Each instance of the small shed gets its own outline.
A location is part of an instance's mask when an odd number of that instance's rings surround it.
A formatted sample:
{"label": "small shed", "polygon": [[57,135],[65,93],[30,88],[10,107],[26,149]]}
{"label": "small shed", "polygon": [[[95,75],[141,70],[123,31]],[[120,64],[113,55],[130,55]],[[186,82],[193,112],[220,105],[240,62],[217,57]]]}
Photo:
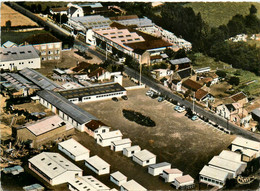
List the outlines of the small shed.
{"label": "small shed", "polygon": [[140,146],[136,145],[134,146],[133,146],[126,148],[123,149],[123,155],[128,156],[126,157],[131,157],[138,152],[142,151],[141,150]]}
{"label": "small shed", "polygon": [[147,150],[145,149],[141,151],[136,153],[136,154],[133,155],[133,161],[141,165],[141,166],[145,166],[153,164],[157,163],[156,162],[156,155],[155,155]]}
{"label": "small shed", "polygon": [[147,191],[147,189],[140,185],[140,184],[133,180],[131,180],[121,185],[120,190],[121,191]]}
{"label": "small shed", "polygon": [[111,144],[111,150],[116,151],[121,151],[125,148],[131,147],[131,145],[132,141],[128,138],[119,140],[115,141],[112,141]]}
{"label": "small shed", "polygon": [[175,180],[172,184],[173,185],[177,188],[175,189],[186,189],[193,188],[194,186],[194,179],[189,175],[183,175],[185,176],[177,177]]}
{"label": "small shed", "polygon": [[151,165],[148,167],[148,173],[154,176],[155,176],[159,175],[163,173],[163,170],[168,169],[172,168],[171,167],[171,164],[166,162],[161,162],[163,163],[159,163]]}
{"label": "small shed", "polygon": [[125,183],[127,182],[127,177],[123,174],[121,172],[117,171],[118,172],[115,172],[111,174],[110,175],[110,181],[114,183],[118,186],[120,186]]}
{"label": "small shed", "polygon": [[89,158],[85,160],[85,166],[86,166],[96,173],[96,174],[101,175],[105,174],[109,174],[110,170],[110,165],[105,161],[96,155],[94,156]]}
{"label": "small shed", "polygon": [[117,131],[111,131],[106,133],[98,134],[97,136],[97,140],[96,138],[97,143],[103,147],[110,146],[112,141],[114,141],[121,140],[123,135],[122,134],[120,130],[115,130]]}
{"label": "small shed", "polygon": [[172,169],[167,169],[163,170],[163,174],[161,176],[165,181],[166,182],[171,182],[175,180],[175,178],[179,177],[183,175],[183,172],[176,168]]}
{"label": "small shed", "polygon": [[24,185],[23,190],[28,191],[43,191],[45,188],[39,184],[31,184],[33,185],[25,186]]}

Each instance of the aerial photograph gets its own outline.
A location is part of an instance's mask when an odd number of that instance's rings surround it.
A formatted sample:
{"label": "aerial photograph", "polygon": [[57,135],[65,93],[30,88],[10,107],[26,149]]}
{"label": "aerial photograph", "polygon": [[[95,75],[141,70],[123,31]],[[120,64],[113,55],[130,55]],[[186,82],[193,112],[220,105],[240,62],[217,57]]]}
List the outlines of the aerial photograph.
{"label": "aerial photograph", "polygon": [[239,2],[235,1],[203,2],[199,1],[175,2],[142,1],[34,1],[1,1],[0,6],[1,29],[0,68],[0,191],[161,191],[165,190],[260,191],[260,1]]}

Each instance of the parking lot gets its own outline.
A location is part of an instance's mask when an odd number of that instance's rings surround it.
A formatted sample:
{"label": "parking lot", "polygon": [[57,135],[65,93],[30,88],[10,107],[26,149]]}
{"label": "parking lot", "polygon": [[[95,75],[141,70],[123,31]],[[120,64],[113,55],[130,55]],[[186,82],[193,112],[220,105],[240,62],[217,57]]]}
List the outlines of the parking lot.
{"label": "parking lot", "polygon": [[[119,99],[119,101],[115,102],[111,100],[97,102],[83,103],[79,104],[79,106],[96,116],[103,122],[108,125],[114,130],[118,129],[121,130],[125,138],[128,137],[133,141],[132,145],[139,145],[143,148],[147,149],[157,155],[157,161],[159,162],[166,161],[171,163],[173,168],[177,168],[184,172],[184,174],[189,174],[196,179],[198,178],[198,173],[206,163],[207,164],[212,157],[219,154],[222,150],[227,148],[235,137],[236,136],[226,134],[209,124],[199,119],[200,120],[193,121],[185,116],[185,112],[181,113],[174,111],[174,105],[167,101],[160,102],[145,95],[148,88],[145,89],[133,90],[128,91],[128,100]],[[156,125],[155,127],[147,127],[141,126],[124,118],[122,111],[124,109],[133,110],[139,112],[155,121]],[[147,186],[144,180],[144,186]],[[143,183],[141,179],[139,183]]]}

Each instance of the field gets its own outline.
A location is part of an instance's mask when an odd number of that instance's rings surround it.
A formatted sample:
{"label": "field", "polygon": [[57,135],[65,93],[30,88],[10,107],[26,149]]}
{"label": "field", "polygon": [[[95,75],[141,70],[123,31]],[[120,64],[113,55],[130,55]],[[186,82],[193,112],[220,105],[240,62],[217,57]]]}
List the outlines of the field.
{"label": "field", "polygon": [[193,2],[185,4],[186,7],[192,7],[196,14],[200,12],[204,21],[212,27],[217,27],[223,24],[227,24],[228,22],[234,15],[239,14],[246,15],[249,13],[249,9],[253,3],[258,10],[257,15],[260,19],[260,3],[254,2],[250,3],[250,2],[210,2],[211,3],[205,2]]}
{"label": "field", "polygon": [[38,24],[27,17],[12,9],[8,6],[3,3],[1,3],[1,27],[4,27],[6,25],[6,21],[11,21],[11,26],[38,26]]}

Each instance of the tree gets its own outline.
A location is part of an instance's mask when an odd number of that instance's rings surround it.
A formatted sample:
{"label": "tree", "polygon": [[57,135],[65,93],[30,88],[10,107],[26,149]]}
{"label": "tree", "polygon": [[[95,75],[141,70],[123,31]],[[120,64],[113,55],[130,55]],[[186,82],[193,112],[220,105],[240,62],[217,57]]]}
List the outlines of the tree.
{"label": "tree", "polygon": [[231,85],[235,85],[235,86],[239,85],[240,81],[241,80],[237,77],[231,77],[229,81],[229,82]]}
{"label": "tree", "polygon": [[48,5],[45,10],[43,12],[44,14],[49,15],[50,13],[50,7]]}
{"label": "tree", "polygon": [[257,8],[253,5],[252,4],[249,10],[250,10],[250,15],[256,14],[257,12]]}
{"label": "tree", "polygon": [[31,10],[34,14],[35,13],[37,8],[36,4],[32,4],[31,6]]}
{"label": "tree", "polygon": [[62,14],[61,19],[61,23],[67,23],[68,19],[67,15],[66,14]]}
{"label": "tree", "polygon": [[41,4],[38,4],[37,7],[37,12],[40,13],[42,12],[42,8]]}
{"label": "tree", "polygon": [[219,77],[224,78],[226,77],[226,72],[221,70],[217,70],[216,73]]}
{"label": "tree", "polygon": [[5,23],[7,31],[10,31],[11,27],[11,21],[10,20],[6,21],[6,25]]}

